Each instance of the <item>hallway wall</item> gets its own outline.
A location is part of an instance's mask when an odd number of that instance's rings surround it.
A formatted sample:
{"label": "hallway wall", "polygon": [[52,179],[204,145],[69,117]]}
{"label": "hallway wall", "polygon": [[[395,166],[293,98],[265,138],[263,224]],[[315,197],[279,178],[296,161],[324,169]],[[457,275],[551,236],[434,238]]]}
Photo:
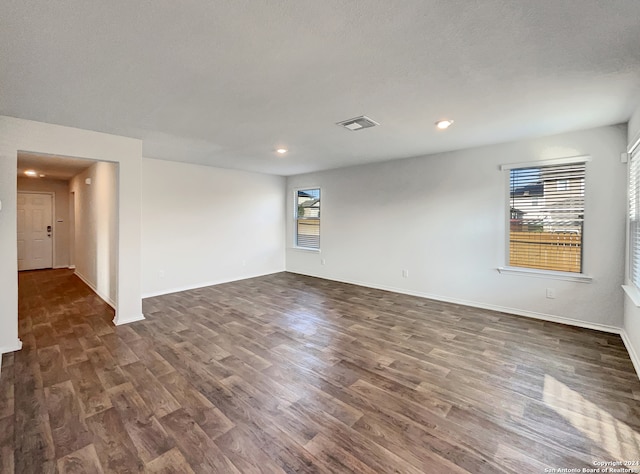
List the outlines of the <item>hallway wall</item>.
{"label": "hallway wall", "polygon": [[[75,194],[75,205],[74,260],[77,275],[82,279],[100,296],[114,308],[117,300],[117,229],[117,165],[113,163],[98,162],[71,179],[69,190]],[[91,184],[85,183],[88,178]]]}

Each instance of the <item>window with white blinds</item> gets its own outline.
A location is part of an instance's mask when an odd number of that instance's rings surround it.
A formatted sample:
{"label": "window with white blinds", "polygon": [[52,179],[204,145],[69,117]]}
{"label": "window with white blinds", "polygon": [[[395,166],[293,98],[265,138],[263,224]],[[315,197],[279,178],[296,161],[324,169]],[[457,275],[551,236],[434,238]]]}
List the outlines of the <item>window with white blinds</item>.
{"label": "window with white blinds", "polygon": [[296,213],[295,218],[296,227],[295,244],[298,247],[312,249],[320,249],[320,188],[313,188],[311,189],[301,189],[296,191],[295,200]]}
{"label": "window with white blinds", "polygon": [[640,190],[640,149],[636,148],[635,152],[632,154],[630,163],[629,184],[629,256],[630,260],[629,265],[629,277],[631,281],[636,287],[640,288]]}
{"label": "window with white blinds", "polygon": [[582,162],[564,162],[542,166],[530,166],[510,169],[509,200],[510,210],[509,233],[509,266],[577,273],[582,273],[582,255],[585,181],[586,163]]}

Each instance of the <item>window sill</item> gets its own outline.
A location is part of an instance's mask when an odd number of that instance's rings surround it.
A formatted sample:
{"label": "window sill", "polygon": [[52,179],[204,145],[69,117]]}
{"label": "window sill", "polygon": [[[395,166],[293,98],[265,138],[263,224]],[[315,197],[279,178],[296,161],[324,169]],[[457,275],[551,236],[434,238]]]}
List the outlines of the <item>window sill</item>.
{"label": "window sill", "polygon": [[634,304],[636,307],[640,307],[640,291],[635,286],[631,284],[632,285],[622,285],[622,287],[624,291],[628,297]]}
{"label": "window sill", "polygon": [[505,267],[499,267],[498,270],[501,274],[505,274],[541,278],[560,280],[584,283],[592,283],[593,278],[589,275],[566,272],[534,269],[521,267],[511,267],[507,266]]}
{"label": "window sill", "polygon": [[320,253],[321,251],[321,249],[310,248],[293,246],[294,247],[290,247],[291,250],[301,251],[303,252]]}

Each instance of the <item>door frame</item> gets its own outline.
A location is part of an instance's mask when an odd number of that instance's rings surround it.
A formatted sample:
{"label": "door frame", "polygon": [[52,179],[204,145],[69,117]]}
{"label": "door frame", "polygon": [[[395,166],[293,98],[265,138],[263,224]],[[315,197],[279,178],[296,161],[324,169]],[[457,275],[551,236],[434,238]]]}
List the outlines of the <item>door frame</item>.
{"label": "door frame", "polygon": [[[18,190],[16,194],[35,194],[50,195],[51,199],[52,239],[51,238],[52,269],[57,268],[56,263],[56,255],[55,251],[56,247],[56,236],[57,232],[56,228],[55,205],[56,205],[55,198],[55,192],[45,191],[22,191]],[[17,239],[17,233],[16,235],[16,241]]]}

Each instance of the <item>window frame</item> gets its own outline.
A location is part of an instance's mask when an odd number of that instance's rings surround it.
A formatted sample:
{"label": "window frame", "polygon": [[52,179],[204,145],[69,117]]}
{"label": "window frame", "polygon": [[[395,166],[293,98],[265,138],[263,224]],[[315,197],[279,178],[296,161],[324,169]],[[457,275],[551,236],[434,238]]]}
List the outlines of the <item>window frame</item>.
{"label": "window frame", "polygon": [[[321,250],[322,216],[322,211],[323,191],[321,186],[301,186],[293,189],[293,249],[319,253]],[[318,228],[319,235],[318,238],[318,247],[307,247],[298,244],[298,221],[300,220],[298,216],[298,193],[301,191],[315,191],[316,189],[319,193],[320,199],[320,215],[318,218],[319,223]]]}
{"label": "window frame", "polygon": [[511,216],[510,183],[510,174],[513,169],[540,167],[583,163],[587,164],[592,158],[586,154],[580,156],[559,158],[553,159],[505,164],[499,166],[500,171],[504,173],[505,197],[505,209],[503,215],[504,234],[503,251],[503,264],[496,269],[502,274],[543,278],[586,283],[592,282],[593,278],[585,272],[587,262],[584,256],[585,229],[587,225],[587,207],[588,195],[586,191],[587,185],[588,167],[585,167],[584,219],[582,230],[582,242],[581,273],[525,267],[510,266],[510,220]]}
{"label": "window frame", "polygon": [[630,211],[631,197],[631,163],[634,158],[640,160],[640,132],[630,143],[627,149],[627,159],[628,163],[627,168],[627,205],[626,222],[627,226],[626,231],[626,250],[628,253],[625,259],[625,283],[622,287],[626,295],[636,307],[640,307],[640,289],[634,282],[632,278],[632,265],[631,261],[634,257],[632,250],[631,227]]}
{"label": "window frame", "polygon": [[640,212],[636,209],[637,219],[632,219],[631,212],[632,187],[634,178],[632,172],[634,168],[634,164],[638,164],[636,180],[637,184],[635,191],[636,198],[635,207],[640,207],[640,137],[635,145],[629,148],[628,161],[627,200],[627,246],[628,250],[627,263],[627,280],[632,287],[638,292],[640,292],[640,270],[638,270],[638,282],[634,278],[634,267],[633,262],[636,256],[640,256],[640,241],[638,241],[634,248],[634,239],[632,237],[632,222],[635,221],[640,225]]}

